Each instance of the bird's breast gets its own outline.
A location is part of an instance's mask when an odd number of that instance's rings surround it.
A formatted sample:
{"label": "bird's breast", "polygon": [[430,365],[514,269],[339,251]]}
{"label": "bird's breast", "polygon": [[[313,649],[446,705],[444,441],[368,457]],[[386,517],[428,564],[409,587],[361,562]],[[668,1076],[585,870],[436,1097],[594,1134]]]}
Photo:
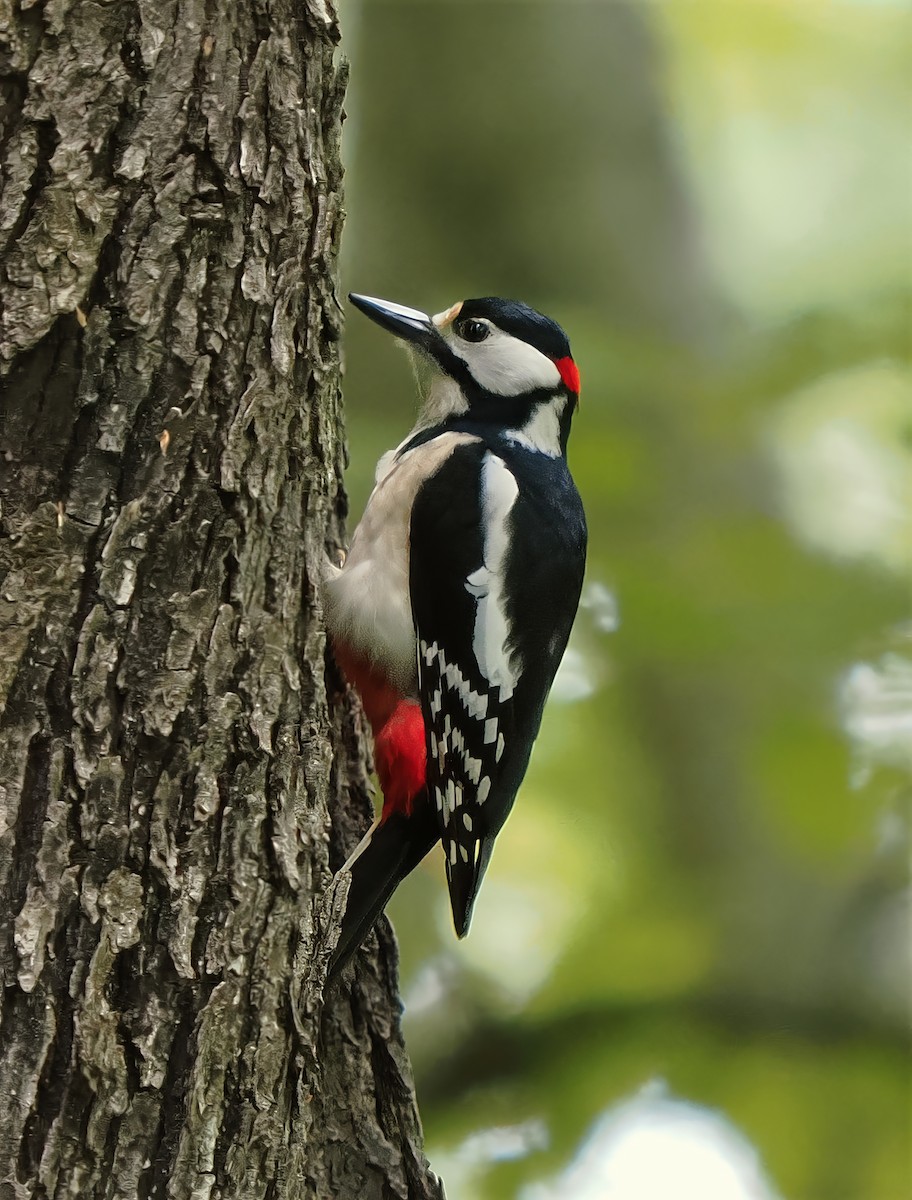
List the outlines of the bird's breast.
{"label": "bird's breast", "polygon": [[478,440],[467,433],[446,432],[402,455],[382,474],[370,496],[362,518],[354,532],[344,567],[325,583],[324,604],[327,627],[333,639],[344,644],[382,670],[402,696],[417,696],[416,639],[409,592],[409,533],[411,514],[418,488],[437,471],[459,445]]}

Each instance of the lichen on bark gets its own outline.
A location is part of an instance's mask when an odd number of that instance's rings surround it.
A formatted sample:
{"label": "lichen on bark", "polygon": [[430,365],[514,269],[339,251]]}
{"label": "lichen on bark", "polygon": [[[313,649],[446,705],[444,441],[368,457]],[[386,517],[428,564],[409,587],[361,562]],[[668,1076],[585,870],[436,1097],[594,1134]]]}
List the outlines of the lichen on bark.
{"label": "lichen on bark", "polygon": [[334,11],[320,0],[206,4],[199,0],[143,0],[119,4],[51,0],[31,7],[0,3],[0,916],[4,995],[0,1012],[0,1197],[431,1197],[443,1194],[425,1162],[408,1065],[399,1034],[391,938],[381,929],[377,953],[355,983],[321,1001],[312,966],[320,938],[319,896],[370,810],[358,717],[327,660],[318,593],[322,558],[342,541],[345,514],[336,259],[342,219],[339,144],[345,74]]}

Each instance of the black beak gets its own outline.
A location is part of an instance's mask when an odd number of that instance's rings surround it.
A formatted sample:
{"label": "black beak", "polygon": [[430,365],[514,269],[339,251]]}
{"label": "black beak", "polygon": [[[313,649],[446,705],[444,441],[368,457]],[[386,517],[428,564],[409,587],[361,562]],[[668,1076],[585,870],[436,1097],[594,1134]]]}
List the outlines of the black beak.
{"label": "black beak", "polygon": [[366,315],[384,329],[407,342],[416,344],[426,349],[439,337],[438,332],[430,316],[420,311],[388,301],[352,293],[348,295],[352,303]]}

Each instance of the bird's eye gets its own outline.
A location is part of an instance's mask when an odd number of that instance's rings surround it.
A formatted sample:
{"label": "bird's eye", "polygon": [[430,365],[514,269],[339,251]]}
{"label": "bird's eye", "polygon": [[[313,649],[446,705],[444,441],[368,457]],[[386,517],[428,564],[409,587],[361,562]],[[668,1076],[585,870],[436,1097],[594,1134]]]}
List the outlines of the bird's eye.
{"label": "bird's eye", "polygon": [[489,336],[490,328],[487,323],[479,320],[471,319],[466,319],[458,324],[457,329],[457,333],[462,339],[473,343],[477,343],[484,340]]}

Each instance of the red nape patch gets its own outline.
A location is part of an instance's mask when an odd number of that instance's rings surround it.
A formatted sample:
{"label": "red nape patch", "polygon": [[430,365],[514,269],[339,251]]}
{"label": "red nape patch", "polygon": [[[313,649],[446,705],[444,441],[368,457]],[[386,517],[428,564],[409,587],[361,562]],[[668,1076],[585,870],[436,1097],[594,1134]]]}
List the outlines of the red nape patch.
{"label": "red nape patch", "polygon": [[580,376],[578,368],[571,356],[567,356],[554,361],[562,380],[569,390],[578,397],[580,392]]}
{"label": "red nape patch", "polygon": [[386,819],[393,811],[410,815],[415,797],[424,789],[426,774],[426,749],[424,721],[419,704],[414,701],[401,701],[390,718],[375,737],[374,748],[375,765],[384,797],[382,819]]}

